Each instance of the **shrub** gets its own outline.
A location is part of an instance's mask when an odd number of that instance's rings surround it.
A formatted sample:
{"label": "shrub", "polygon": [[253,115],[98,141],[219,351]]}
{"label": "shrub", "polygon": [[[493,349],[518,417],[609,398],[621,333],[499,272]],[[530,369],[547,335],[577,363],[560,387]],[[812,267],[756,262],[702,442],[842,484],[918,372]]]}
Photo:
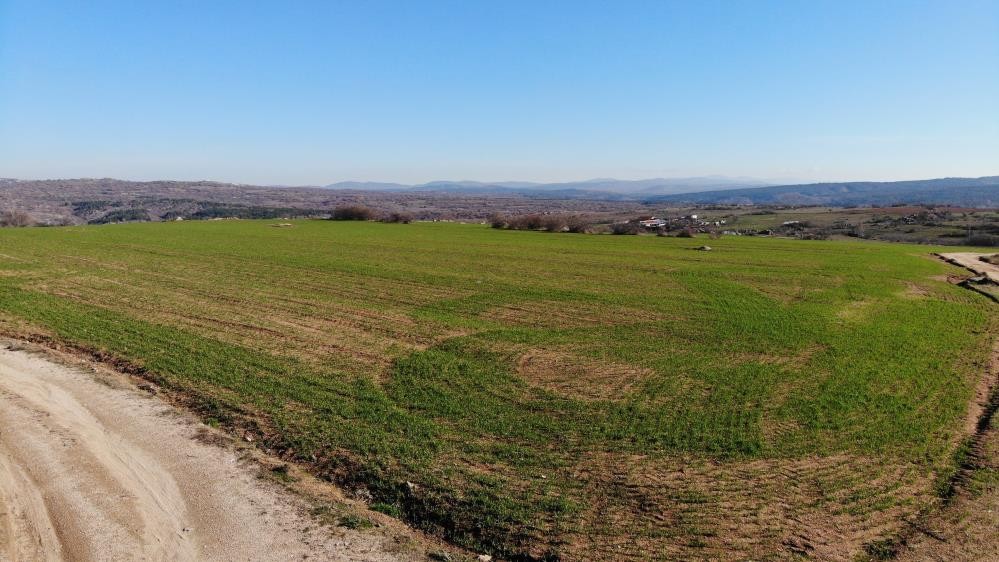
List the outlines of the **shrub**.
{"label": "shrub", "polygon": [[503,216],[499,214],[494,214],[489,217],[488,222],[492,228],[501,229],[508,227],[508,220]]}
{"label": "shrub", "polygon": [[[374,523],[369,519],[353,514],[346,514],[339,518],[338,524],[343,527],[354,530],[359,529],[367,529],[373,527]],[[344,219],[347,220],[361,220],[359,219]]]}
{"label": "shrub", "polygon": [[592,224],[582,216],[576,215],[572,215],[567,217],[566,216],[565,225],[566,230],[571,233],[586,233],[590,232],[592,228]]}
{"label": "shrub", "polygon": [[544,230],[550,232],[562,232],[585,233],[590,231],[592,227],[589,221],[578,215],[552,214],[540,214],[534,213],[509,217],[498,214],[490,215],[488,222],[492,228],[518,230]]}
{"label": "shrub", "polygon": [[565,217],[558,215],[544,215],[541,219],[542,228],[546,231],[551,232],[561,232],[566,229],[567,223]]}
{"label": "shrub", "polygon": [[374,511],[380,512],[396,518],[402,518],[403,514],[401,509],[397,505],[379,502],[371,504],[370,508]]}
{"label": "shrub", "polygon": [[637,223],[631,222],[622,222],[620,223],[615,223],[611,225],[611,233],[615,235],[637,235],[642,228]]}
{"label": "shrub", "polygon": [[682,238],[695,238],[695,231],[691,228],[688,227],[678,232],[676,236]]}
{"label": "shrub", "polygon": [[74,222],[72,218],[68,216],[59,216],[55,218],[48,221],[42,226],[70,226],[74,224]]}
{"label": "shrub", "polygon": [[414,219],[413,215],[409,213],[405,212],[391,212],[381,220],[384,222],[391,223],[398,223],[407,224],[411,223]]}
{"label": "shrub", "polygon": [[891,560],[897,556],[899,548],[895,541],[888,539],[881,539],[864,545],[865,552],[874,560]]}
{"label": "shrub", "polygon": [[535,214],[529,214],[527,215],[522,215],[510,218],[508,221],[508,228],[516,230],[540,230],[543,226],[543,219],[541,215]]}
{"label": "shrub", "polygon": [[999,246],[999,236],[996,236],[980,234],[981,235],[973,235],[966,238],[966,245],[973,246],[994,247]]}
{"label": "shrub", "polygon": [[359,205],[349,205],[335,208],[331,216],[332,220],[372,220],[376,214],[372,210],[367,207]]}

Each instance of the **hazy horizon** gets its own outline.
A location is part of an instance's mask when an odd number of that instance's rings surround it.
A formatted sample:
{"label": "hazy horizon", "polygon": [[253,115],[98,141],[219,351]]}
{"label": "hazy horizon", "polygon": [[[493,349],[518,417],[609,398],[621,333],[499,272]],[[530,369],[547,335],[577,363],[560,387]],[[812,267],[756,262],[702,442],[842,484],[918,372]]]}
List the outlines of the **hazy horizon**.
{"label": "hazy horizon", "polygon": [[348,180],[416,184],[440,180],[567,182],[603,177],[625,180],[719,175],[758,178],[775,183],[831,181],[882,181],[995,175],[999,138],[999,74],[990,71],[999,59],[999,3],[984,1],[944,2],[778,2],[743,4],[723,2],[577,2],[474,4],[455,2],[294,3],[99,2],[94,3],[0,1],[0,176],[26,179],[104,177],[134,180],[205,180],[262,185],[324,185]]}
{"label": "hazy horizon", "polygon": [[[303,183],[262,183],[231,181],[224,179],[200,177],[185,178],[167,177],[133,178],[105,175],[65,177],[17,177],[0,173],[0,179],[11,179],[20,181],[99,180],[112,180],[134,182],[174,181],[179,182],[206,182],[263,187],[314,188],[325,188],[332,185],[348,183],[395,184],[406,186],[417,186],[433,183],[478,183],[490,185],[496,185],[521,182],[542,185],[583,183],[601,180],[626,182],[656,180],[663,181],[716,178],[734,181],[741,180],[758,182],[770,186],[829,183],[917,181],[952,178],[964,178],[999,177],[999,172],[977,176],[950,176],[916,177],[871,180],[867,179],[830,179],[822,180],[800,179],[760,178],[745,176],[733,176],[722,174],[708,174],[701,176],[640,177],[631,178],[597,177],[549,181],[541,181],[518,179],[488,180],[463,178],[459,179],[440,178],[413,182],[347,179],[309,184]],[[712,190],[737,189],[737,187],[709,188],[704,191]]]}

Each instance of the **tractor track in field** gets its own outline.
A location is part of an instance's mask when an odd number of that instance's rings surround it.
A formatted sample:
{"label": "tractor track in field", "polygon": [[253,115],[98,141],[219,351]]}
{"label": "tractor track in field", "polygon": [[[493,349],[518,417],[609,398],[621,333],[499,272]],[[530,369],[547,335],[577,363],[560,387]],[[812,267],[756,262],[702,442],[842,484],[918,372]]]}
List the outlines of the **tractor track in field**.
{"label": "tractor track in field", "polygon": [[999,485],[992,484],[976,490],[972,483],[979,472],[990,472],[999,475],[999,430],[996,426],[995,416],[999,409],[999,339],[995,339],[983,382],[979,387],[972,410],[978,416],[970,416],[974,421],[973,430],[967,439],[966,453],[943,490],[941,510],[927,515],[922,521],[908,521],[908,531],[901,535],[892,549],[894,559],[902,561],[963,561],[994,560],[999,553]]}
{"label": "tractor track in field", "polygon": [[[987,471],[999,474],[999,428],[995,428],[995,417],[999,409],[999,337],[993,340],[992,352],[985,367],[985,373],[976,390],[976,395],[968,416],[966,450],[955,471],[946,483],[941,495],[942,504],[939,510],[928,514],[917,521],[906,520],[908,527],[888,549],[893,559],[906,562],[925,561],[963,561],[994,560],[999,554],[999,488],[995,485],[974,492],[972,483],[978,473]],[[983,278],[986,283],[999,283],[999,266],[979,260],[983,254],[967,253],[935,254],[944,261],[966,269]],[[961,285],[995,301],[999,300],[993,294],[982,290],[966,280]]]}

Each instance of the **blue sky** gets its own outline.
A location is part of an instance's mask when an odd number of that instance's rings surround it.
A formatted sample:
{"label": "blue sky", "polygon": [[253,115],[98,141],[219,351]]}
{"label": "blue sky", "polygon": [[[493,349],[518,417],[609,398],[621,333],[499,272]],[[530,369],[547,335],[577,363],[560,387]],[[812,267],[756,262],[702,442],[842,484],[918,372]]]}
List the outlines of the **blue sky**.
{"label": "blue sky", "polygon": [[559,181],[600,177],[632,178],[716,174],[807,180],[898,179],[999,174],[999,1],[586,2],[582,1],[325,2],[182,1],[88,1],[0,0],[0,177],[110,177],[134,179],[202,179],[271,184],[320,184],[349,179],[413,182],[440,179]]}

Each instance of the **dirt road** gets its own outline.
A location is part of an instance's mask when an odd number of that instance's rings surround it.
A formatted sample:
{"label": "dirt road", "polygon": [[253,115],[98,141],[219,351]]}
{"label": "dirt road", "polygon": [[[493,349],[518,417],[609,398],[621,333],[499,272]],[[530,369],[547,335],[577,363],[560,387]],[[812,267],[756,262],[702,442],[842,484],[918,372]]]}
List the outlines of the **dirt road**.
{"label": "dirt road", "polygon": [[957,253],[946,253],[940,254],[940,257],[947,261],[966,268],[980,275],[987,277],[994,283],[999,284],[999,265],[984,262],[980,258],[991,254],[970,253],[966,252],[961,252]]}
{"label": "dirt road", "polygon": [[69,560],[82,562],[112,560],[182,561],[189,560],[233,561],[292,560],[384,560],[415,559],[416,554],[393,552],[384,534],[320,527],[307,516],[305,503],[258,476],[258,472],[229,450],[194,440],[199,425],[164,402],[131,388],[126,381],[98,382],[91,373],[52,362],[39,355],[0,347],[0,561]]}

